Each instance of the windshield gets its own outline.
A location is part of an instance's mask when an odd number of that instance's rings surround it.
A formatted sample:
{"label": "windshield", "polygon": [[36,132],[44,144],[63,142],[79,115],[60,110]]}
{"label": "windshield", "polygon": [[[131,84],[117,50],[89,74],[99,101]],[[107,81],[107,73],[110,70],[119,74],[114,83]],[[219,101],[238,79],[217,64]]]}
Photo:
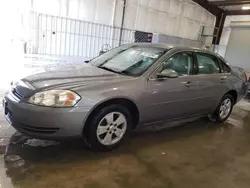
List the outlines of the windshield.
{"label": "windshield", "polygon": [[121,74],[127,75],[130,76],[138,76],[144,73],[154,62],[157,59],[163,54],[167,51],[163,48],[152,47],[134,46],[122,46],[117,48],[116,48],[96,58],[90,62],[91,64],[100,68]]}

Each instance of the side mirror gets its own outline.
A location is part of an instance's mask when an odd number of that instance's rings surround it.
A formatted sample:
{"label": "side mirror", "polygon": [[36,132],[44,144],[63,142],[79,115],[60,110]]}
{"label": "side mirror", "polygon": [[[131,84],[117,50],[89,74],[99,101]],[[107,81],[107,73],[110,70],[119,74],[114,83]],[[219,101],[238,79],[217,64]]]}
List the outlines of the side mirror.
{"label": "side mirror", "polygon": [[105,52],[104,51],[100,51],[99,54],[100,55],[104,54]]}
{"label": "side mirror", "polygon": [[101,55],[107,52],[108,51],[101,50],[99,53],[99,55]]}
{"label": "side mirror", "polygon": [[249,76],[248,82],[250,82],[250,78]]}
{"label": "side mirror", "polygon": [[88,63],[91,61],[87,60],[83,62]]}
{"label": "side mirror", "polygon": [[177,78],[178,77],[178,73],[175,71],[171,69],[166,69],[164,70],[160,73],[155,74],[157,75],[157,78]]}

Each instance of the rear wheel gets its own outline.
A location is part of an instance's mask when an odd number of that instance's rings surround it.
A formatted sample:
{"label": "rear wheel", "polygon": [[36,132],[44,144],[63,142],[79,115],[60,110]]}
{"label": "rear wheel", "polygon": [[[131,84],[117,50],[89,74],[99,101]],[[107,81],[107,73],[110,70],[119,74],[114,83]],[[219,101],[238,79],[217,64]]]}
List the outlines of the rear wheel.
{"label": "rear wheel", "polygon": [[86,125],[87,126],[86,130],[84,134],[87,142],[90,147],[95,150],[104,151],[111,150],[117,147],[124,139],[132,124],[132,120],[130,112],[124,106],[114,104],[109,106],[105,107],[95,114],[90,121],[90,124]]}
{"label": "rear wheel", "polygon": [[216,122],[220,122],[221,123],[227,120],[231,113],[233,108],[234,103],[234,99],[233,98],[230,94],[226,94],[221,100],[220,103],[217,108],[214,114],[214,115]]}

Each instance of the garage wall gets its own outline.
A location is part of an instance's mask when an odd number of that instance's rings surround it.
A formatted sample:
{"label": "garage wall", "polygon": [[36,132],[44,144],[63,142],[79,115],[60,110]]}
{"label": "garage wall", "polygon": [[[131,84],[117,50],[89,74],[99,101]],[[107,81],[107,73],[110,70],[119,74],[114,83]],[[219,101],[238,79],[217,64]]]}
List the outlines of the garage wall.
{"label": "garage wall", "polygon": [[225,57],[230,64],[236,66],[243,68],[245,71],[250,72],[250,21],[248,25],[240,26],[232,26],[226,52]]}
{"label": "garage wall", "polygon": [[225,20],[223,31],[221,37],[220,43],[218,47],[217,45],[217,54],[218,52],[221,56],[225,57],[226,52],[229,39],[231,33],[231,29],[230,25],[232,21],[250,21],[250,15],[243,15],[239,16],[227,16]]}
{"label": "garage wall", "polygon": [[[215,20],[214,16],[204,9],[190,0],[127,0],[124,27],[128,29],[135,30],[158,33],[190,39],[197,40],[202,25],[214,27]],[[119,27],[121,26],[122,18],[123,0],[48,0],[30,0],[33,10],[37,12],[76,19],[78,19],[101,24],[112,25]]]}
{"label": "garage wall", "polygon": [[[131,29],[149,32],[157,33],[190,39],[197,40],[202,25],[210,26],[214,26],[215,17],[208,12],[204,9],[192,1],[166,0],[127,0],[127,4],[126,9],[124,26],[129,29]],[[121,1],[118,0],[117,4],[117,8],[116,17],[120,18],[122,10]],[[120,20],[116,19],[115,25],[119,25]]]}
{"label": "garage wall", "polygon": [[[96,56],[104,44],[109,44],[111,48],[120,45],[120,36],[123,6],[124,0],[27,0],[23,2],[18,0],[10,0],[16,7],[20,15],[20,25],[15,31],[17,40],[22,41],[20,47],[29,54],[34,55],[38,55],[77,57],[91,58]],[[215,21],[215,17],[201,7],[190,0],[127,0],[125,10],[124,28],[122,32],[121,43],[125,43],[134,42],[134,33],[136,30],[153,33],[162,34],[165,38],[169,37],[174,40],[179,41],[183,39],[193,40],[197,43],[200,30],[203,25],[212,27]]]}

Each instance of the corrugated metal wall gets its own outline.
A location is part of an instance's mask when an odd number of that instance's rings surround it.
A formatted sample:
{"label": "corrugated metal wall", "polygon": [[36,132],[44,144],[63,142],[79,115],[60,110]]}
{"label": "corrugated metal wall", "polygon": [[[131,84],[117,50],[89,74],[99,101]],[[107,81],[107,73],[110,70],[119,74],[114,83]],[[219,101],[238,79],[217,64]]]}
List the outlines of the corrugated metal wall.
{"label": "corrugated metal wall", "polygon": [[64,56],[64,58],[71,56],[80,57],[87,60],[97,56],[102,49],[105,45],[110,48],[114,48],[120,44],[131,43],[135,41],[134,36],[134,31],[127,29],[123,29],[121,34],[121,28],[113,26],[88,22],[80,20],[45,14],[32,12],[30,14],[30,25],[31,31],[30,35],[32,40],[27,43],[27,54],[35,54],[57,56]]}
{"label": "corrugated metal wall", "polygon": [[[27,54],[37,54],[59,56],[80,56],[86,58],[91,58],[96,56],[105,44],[108,44],[111,48],[115,47],[119,45],[120,33],[120,28],[102,24],[98,24],[75,19],[65,18],[66,17],[53,16],[46,14],[31,12],[30,14],[31,20],[30,24],[32,30],[31,35],[32,41],[28,43],[27,50]],[[123,30],[123,36],[121,39],[122,44],[127,43],[133,42],[133,31],[127,30]]]}

